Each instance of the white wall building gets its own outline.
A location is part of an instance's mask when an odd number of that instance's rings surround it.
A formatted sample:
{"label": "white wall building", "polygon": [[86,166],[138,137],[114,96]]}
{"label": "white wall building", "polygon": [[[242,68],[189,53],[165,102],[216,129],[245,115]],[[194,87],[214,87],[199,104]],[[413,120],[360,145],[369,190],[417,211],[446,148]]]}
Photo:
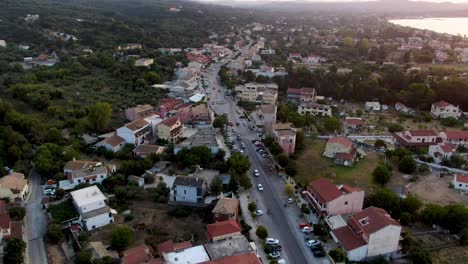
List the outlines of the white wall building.
{"label": "white wall building", "polygon": [[431,113],[434,117],[439,118],[446,118],[450,117],[457,118],[457,119],[461,117],[462,113],[462,112],[459,107],[460,106],[455,106],[447,102],[443,101],[438,101],[440,102],[436,102],[431,105]]}
{"label": "white wall building", "polygon": [[449,143],[440,143],[436,145],[430,145],[428,151],[428,155],[433,158],[436,163],[439,163],[446,159],[450,159],[452,155],[456,150],[455,146]]}
{"label": "white wall building", "polygon": [[459,174],[456,174],[454,177],[453,181],[453,185],[455,189],[466,191],[468,191],[468,176]]}
{"label": "white wall building", "polygon": [[93,184],[100,183],[105,179],[112,173],[116,171],[115,165],[105,165],[101,162],[85,160],[74,160],[66,163],[63,171],[68,180],[59,181],[59,185],[61,189],[69,190],[75,188],[78,184],[85,183]]}
{"label": "white wall building", "polygon": [[366,102],[365,105],[365,110],[370,111],[379,111],[381,110],[381,106],[379,102]]}
{"label": "white wall building", "polygon": [[146,120],[142,119],[138,119],[121,127],[116,130],[117,135],[124,139],[128,144],[133,144],[136,146],[143,144],[148,135],[152,132],[150,125]]}
{"label": "white wall building", "polygon": [[206,192],[206,180],[201,178],[189,177],[183,176],[179,176],[174,180],[173,187],[173,201],[177,202],[190,203],[198,203],[203,202],[204,197]]}
{"label": "white wall building", "polygon": [[98,188],[98,187],[94,185],[89,187],[75,191],[70,193],[74,204],[80,216],[80,220],[83,227],[84,227],[88,230],[92,230],[109,224],[114,222],[113,213],[112,215],[111,209],[106,203],[107,198],[103,194]]}

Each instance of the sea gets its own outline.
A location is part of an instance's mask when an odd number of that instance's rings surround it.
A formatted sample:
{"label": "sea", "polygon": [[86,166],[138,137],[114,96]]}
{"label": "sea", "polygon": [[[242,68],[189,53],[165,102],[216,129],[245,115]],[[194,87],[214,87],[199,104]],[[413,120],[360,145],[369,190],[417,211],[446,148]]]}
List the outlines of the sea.
{"label": "sea", "polygon": [[414,28],[431,30],[440,33],[447,33],[453,35],[459,35],[468,37],[468,17],[458,17],[454,18],[432,18],[410,19],[401,19],[389,20],[389,22],[403,26],[413,27]]}

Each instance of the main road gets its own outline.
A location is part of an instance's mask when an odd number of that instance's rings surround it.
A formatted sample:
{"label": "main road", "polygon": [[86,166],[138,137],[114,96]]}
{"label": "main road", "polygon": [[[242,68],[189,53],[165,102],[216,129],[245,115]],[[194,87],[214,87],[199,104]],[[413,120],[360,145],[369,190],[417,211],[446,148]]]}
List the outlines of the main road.
{"label": "main road", "polygon": [[[250,173],[251,176],[253,169],[257,169],[260,173],[260,177],[251,177],[253,186],[250,196],[252,201],[256,202],[258,208],[262,210],[266,213],[269,208],[271,215],[266,214],[258,217],[257,223],[267,227],[270,237],[274,237],[279,239],[283,248],[281,252],[281,257],[288,263],[330,263],[327,258],[315,258],[310,250],[305,244],[306,237],[299,229],[298,224],[302,221],[300,215],[300,209],[296,206],[283,207],[288,198],[284,193],[284,187],[285,183],[281,181],[277,173],[269,170],[273,164],[270,158],[264,158],[259,155],[251,141],[258,138],[256,131],[249,129],[247,121],[239,117],[236,104],[232,97],[225,95],[226,91],[220,84],[218,74],[221,63],[217,63],[208,68],[205,76],[209,83],[210,92],[207,97],[209,106],[218,114],[226,113],[230,121],[235,122],[239,122],[236,133],[240,135],[245,146],[244,154],[248,156],[252,166]],[[262,184],[264,190],[261,192],[256,188],[259,183]]]}
{"label": "main road", "polygon": [[26,206],[27,248],[27,261],[31,264],[47,264],[48,262],[43,239],[47,228],[47,216],[41,209],[43,191],[40,183],[41,179],[34,169],[30,172],[29,180],[30,192],[26,202]]}

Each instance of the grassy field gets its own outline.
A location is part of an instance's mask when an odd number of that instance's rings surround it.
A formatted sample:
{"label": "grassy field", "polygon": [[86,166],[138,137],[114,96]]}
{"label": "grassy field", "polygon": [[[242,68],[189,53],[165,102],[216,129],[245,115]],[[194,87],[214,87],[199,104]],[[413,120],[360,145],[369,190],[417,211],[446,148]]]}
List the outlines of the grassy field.
{"label": "grassy field", "polygon": [[321,177],[325,177],[330,179],[334,182],[340,184],[347,184],[364,188],[370,188],[372,185],[372,172],[376,166],[379,159],[379,156],[375,153],[368,153],[368,155],[362,159],[353,167],[347,167],[335,165],[332,161],[327,159],[322,156],[322,153],[325,147],[325,142],[319,141],[307,141],[307,147],[297,160],[298,172],[297,181],[303,185],[307,185],[311,180]]}

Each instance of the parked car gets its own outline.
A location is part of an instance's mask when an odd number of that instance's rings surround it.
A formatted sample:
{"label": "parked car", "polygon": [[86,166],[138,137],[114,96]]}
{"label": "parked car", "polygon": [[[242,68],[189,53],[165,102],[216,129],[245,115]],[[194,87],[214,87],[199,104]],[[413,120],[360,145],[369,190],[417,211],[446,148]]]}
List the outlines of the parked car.
{"label": "parked car", "polygon": [[258,183],[257,188],[259,191],[263,191],[264,189],[262,185],[263,184],[259,184]]}
{"label": "parked car", "polygon": [[301,228],[301,231],[304,233],[311,233],[312,232],[312,228],[308,226],[304,226],[306,227]]}
{"label": "parked car", "polygon": [[262,155],[263,158],[267,158],[270,156],[268,154],[264,153]]}
{"label": "parked car", "polygon": [[296,200],[293,198],[288,198],[287,203],[290,204],[294,202]]}
{"label": "parked car", "polygon": [[279,251],[274,251],[268,255],[271,257],[274,258],[279,258],[281,255]]}
{"label": "parked car", "polygon": [[241,143],[241,148],[245,149],[246,147],[244,143]]}
{"label": "parked car", "polygon": [[272,251],[280,251],[282,250],[282,246],[280,245],[267,245],[271,252]]}
{"label": "parked car", "polygon": [[259,209],[257,210],[256,210],[255,214],[257,215],[255,216],[259,216],[263,215],[263,211]]}
{"label": "parked car", "polygon": [[254,171],[254,175],[255,177],[259,177],[260,175],[258,170],[256,168]]}
{"label": "parked car", "polygon": [[55,195],[55,189],[46,189],[43,191],[43,195],[50,196]]}
{"label": "parked car", "polygon": [[266,238],[265,242],[267,243],[265,244],[272,245],[279,245],[280,243],[278,239],[272,238]]}
{"label": "parked car", "polygon": [[308,240],[306,243],[307,246],[310,247],[314,247],[320,245],[320,242],[317,240]]}
{"label": "parked car", "polygon": [[326,255],[326,253],[322,246],[318,247],[316,247],[311,249],[312,252],[315,257],[325,257]]}

